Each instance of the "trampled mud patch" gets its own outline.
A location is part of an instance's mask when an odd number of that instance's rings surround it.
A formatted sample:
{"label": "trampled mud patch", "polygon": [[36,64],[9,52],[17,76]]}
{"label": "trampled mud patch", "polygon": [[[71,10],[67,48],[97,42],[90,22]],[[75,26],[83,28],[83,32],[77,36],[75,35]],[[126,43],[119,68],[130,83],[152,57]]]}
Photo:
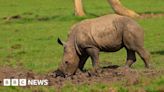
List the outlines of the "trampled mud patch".
{"label": "trampled mud patch", "polygon": [[140,78],[144,76],[152,79],[159,76],[164,74],[164,70],[147,69],[143,70],[138,70],[134,69],[124,68],[113,66],[108,66],[110,67],[102,68],[98,69],[94,76],[89,72],[91,71],[85,71],[83,72],[79,71],[75,74],[77,75],[69,76],[68,76],[64,78],[59,76],[57,78],[56,76],[53,72],[45,75],[40,75],[36,74],[31,71],[29,71],[21,69],[15,69],[8,67],[6,67],[0,68],[0,85],[4,84],[3,83],[3,79],[6,78],[16,78],[20,79],[24,78],[29,79],[48,79],[49,81],[49,86],[54,86],[55,88],[59,88],[63,87],[66,83],[71,83],[76,85],[85,84],[91,85],[97,83],[111,84],[116,82],[123,83],[122,85],[127,86],[131,85],[135,85],[139,83],[140,82]]}
{"label": "trampled mud patch", "polygon": [[28,71],[21,68],[17,68],[5,67],[1,67],[0,70],[0,86],[3,85],[3,79],[42,79],[43,77],[44,76],[37,75],[31,71],[29,69]]}
{"label": "trampled mud patch", "polygon": [[144,77],[154,78],[163,74],[164,74],[164,71],[160,70],[148,69],[140,71],[133,69],[121,67],[116,68],[118,67],[108,66],[110,67],[102,68],[98,69],[97,73],[94,74],[96,75],[92,75],[89,70],[84,72],[79,71],[75,74],[77,75],[69,76],[65,77],[67,78],[60,77],[56,77],[56,75],[52,73],[48,74],[47,78],[50,80],[50,84],[49,85],[57,87],[59,87],[59,88],[65,85],[65,83],[70,82],[73,84],[86,84],[90,85],[95,83],[99,83],[110,84],[117,82],[123,82],[123,85],[127,86],[131,85],[135,85],[139,83],[141,77],[146,76]]}

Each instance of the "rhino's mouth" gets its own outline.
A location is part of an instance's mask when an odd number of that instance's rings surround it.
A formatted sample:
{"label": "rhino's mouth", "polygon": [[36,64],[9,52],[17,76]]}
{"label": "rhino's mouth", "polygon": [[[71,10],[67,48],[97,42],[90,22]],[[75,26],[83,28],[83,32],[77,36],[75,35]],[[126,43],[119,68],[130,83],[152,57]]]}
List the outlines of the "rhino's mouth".
{"label": "rhino's mouth", "polygon": [[65,79],[66,75],[64,74],[65,73],[58,69],[53,73],[55,73],[55,77],[59,77],[57,76],[64,77]]}
{"label": "rhino's mouth", "polygon": [[70,73],[65,73],[62,71],[58,69],[55,71],[54,70],[55,75],[54,73],[55,77],[61,76],[59,77],[64,77],[65,78],[70,76],[75,75],[76,72],[72,73],[74,74]]}

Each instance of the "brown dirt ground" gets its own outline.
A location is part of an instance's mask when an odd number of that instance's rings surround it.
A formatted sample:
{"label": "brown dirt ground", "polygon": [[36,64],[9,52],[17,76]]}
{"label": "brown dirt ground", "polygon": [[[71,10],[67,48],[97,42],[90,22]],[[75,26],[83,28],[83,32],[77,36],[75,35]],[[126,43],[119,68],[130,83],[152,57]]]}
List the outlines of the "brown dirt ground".
{"label": "brown dirt ground", "polygon": [[48,79],[49,81],[49,86],[53,86],[56,88],[60,88],[64,86],[67,82],[77,85],[78,83],[78,85],[82,84],[86,84],[90,85],[96,83],[100,83],[111,84],[115,82],[122,82],[122,80],[124,84],[123,84],[124,86],[135,85],[139,83],[140,81],[141,76],[144,77],[142,76],[148,77],[152,79],[159,76],[164,74],[164,70],[147,69],[143,70],[138,70],[126,68],[115,66],[117,65],[112,65],[98,69],[97,73],[93,76],[91,75],[89,71],[83,71],[85,72],[78,71],[76,74],[76,75],[65,77],[67,78],[59,77],[61,76],[56,77],[56,75],[52,72],[48,73],[44,75],[40,75],[36,74],[31,71],[29,71],[22,69],[18,68],[4,67],[0,68],[0,85],[4,84],[3,83],[3,79],[6,78],[16,78],[37,79]]}
{"label": "brown dirt ground", "polygon": [[77,72],[76,75],[65,77],[67,78],[57,77],[53,74],[55,73],[50,73],[45,77],[48,78],[50,80],[50,84],[48,85],[53,85],[60,88],[61,87],[65,85],[65,83],[69,81],[70,82],[73,84],[86,84],[90,85],[95,83],[99,83],[110,84],[117,82],[123,82],[125,86],[134,85],[138,84],[140,81],[141,77],[146,76],[144,77],[148,77],[152,79],[161,75],[164,74],[164,72],[163,70],[147,69],[140,71],[136,71],[138,70],[128,68],[120,67],[116,68],[118,67],[114,65],[106,67],[105,67],[98,69],[97,73],[95,75],[91,75],[89,71],[82,72],[80,71]]}
{"label": "brown dirt ground", "polygon": [[33,79],[42,78],[42,76],[37,75],[32,72],[33,71],[27,70],[29,71],[19,68],[13,68],[6,66],[8,67],[1,67],[0,70],[0,85],[3,85],[3,79],[12,79],[16,78],[17,79],[21,78],[24,79],[24,78],[29,79]]}

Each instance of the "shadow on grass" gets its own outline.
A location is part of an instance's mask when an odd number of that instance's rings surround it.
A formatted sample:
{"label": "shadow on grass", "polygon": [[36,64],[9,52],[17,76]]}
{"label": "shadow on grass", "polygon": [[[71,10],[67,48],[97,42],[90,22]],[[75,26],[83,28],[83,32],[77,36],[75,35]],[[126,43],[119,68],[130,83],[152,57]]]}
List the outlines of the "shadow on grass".
{"label": "shadow on grass", "polygon": [[[106,66],[101,66],[97,69],[99,70],[103,70],[112,69],[116,69],[120,67],[119,65],[108,65]],[[82,70],[83,73],[89,72],[91,70],[87,69]]]}
{"label": "shadow on grass", "polygon": [[150,53],[152,54],[157,54],[164,55],[164,50],[160,50],[162,51],[154,51]]}
{"label": "shadow on grass", "polygon": [[115,65],[109,65],[101,68],[106,69],[116,69],[121,66]]}
{"label": "shadow on grass", "polygon": [[95,17],[99,17],[101,16],[93,13],[90,13],[86,12],[87,15]]}

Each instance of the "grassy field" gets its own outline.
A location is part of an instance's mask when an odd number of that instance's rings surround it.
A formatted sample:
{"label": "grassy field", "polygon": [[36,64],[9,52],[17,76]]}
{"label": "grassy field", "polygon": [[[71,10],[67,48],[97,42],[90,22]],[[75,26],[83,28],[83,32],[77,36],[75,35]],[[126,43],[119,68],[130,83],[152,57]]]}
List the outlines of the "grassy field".
{"label": "grassy field", "polygon": [[[22,67],[25,69],[31,70],[39,74],[45,74],[48,72],[55,70],[58,66],[61,60],[63,49],[56,41],[59,36],[62,40],[66,40],[68,31],[72,25],[84,19],[91,18],[111,13],[113,13],[112,9],[108,4],[106,0],[84,0],[84,4],[85,10],[87,14],[85,17],[75,17],[73,14],[73,2],[69,0],[0,0],[0,53],[0,67],[8,66],[16,68],[18,67]],[[151,53],[151,64],[157,69],[163,69],[164,63],[164,26],[164,15],[163,17],[159,17],[140,19],[137,20],[140,25],[144,28],[145,32],[145,46]],[[153,13],[155,14],[164,13],[164,5],[163,0],[122,0],[122,3],[127,7],[134,10],[139,13],[144,13],[149,14]],[[125,92],[129,89],[117,83],[112,85],[103,84],[85,85],[75,85],[69,84],[63,87],[62,90],[64,92],[76,91],[85,92],[91,92],[108,91],[109,87],[113,87],[120,92]],[[101,53],[100,58],[100,62],[112,62],[112,64],[116,64],[121,66],[125,64],[126,54],[124,48],[121,51],[113,53]],[[56,90],[52,87],[34,87],[30,88],[10,87],[0,87],[0,92],[29,92],[33,91],[38,90],[42,92],[48,92]],[[146,86],[142,88],[150,92],[157,92],[157,88],[164,86],[164,76],[160,76],[162,77],[149,81],[151,82]],[[137,55],[137,61],[133,68],[140,70],[144,69],[144,65],[141,59]],[[3,18],[7,17],[16,15],[20,17],[15,19],[7,20]],[[131,86],[128,88],[135,89],[140,88],[144,85],[142,83],[135,86]],[[91,68],[91,63],[87,62],[86,68],[88,69]]]}

